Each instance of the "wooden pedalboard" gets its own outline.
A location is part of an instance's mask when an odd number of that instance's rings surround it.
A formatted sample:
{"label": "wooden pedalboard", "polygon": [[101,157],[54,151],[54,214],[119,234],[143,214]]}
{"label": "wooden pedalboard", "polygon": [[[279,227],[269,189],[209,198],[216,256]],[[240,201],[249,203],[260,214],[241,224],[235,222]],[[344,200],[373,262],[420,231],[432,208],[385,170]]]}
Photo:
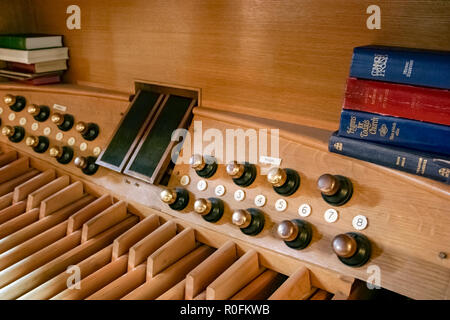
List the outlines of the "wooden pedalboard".
{"label": "wooden pedalboard", "polygon": [[[254,248],[263,253],[260,258],[264,266],[290,276],[300,265],[307,266],[317,281],[326,289],[330,271],[343,281],[355,278],[367,281],[372,274],[370,266],[378,267],[382,287],[416,299],[448,299],[450,295],[450,260],[442,257],[442,253],[450,254],[450,194],[448,186],[410,175],[327,152],[327,140],[331,132],[213,110],[201,107],[194,109],[194,121],[202,121],[203,130],[210,128],[218,129],[226,137],[226,129],[280,128],[279,151],[281,167],[295,169],[301,177],[300,189],[290,197],[282,197],[275,193],[260,171],[262,166],[257,164],[258,175],[254,183],[246,188],[238,188],[226,174],[224,165],[220,163],[214,176],[206,180],[207,188],[203,191],[197,190],[197,183],[201,178],[186,164],[176,164],[168,186],[180,186],[181,176],[188,175],[191,182],[185,187],[190,193],[190,202],[187,208],[180,212],[172,210],[159,199],[160,187],[102,168],[93,176],[87,176],[71,164],[62,166],[45,154],[35,154],[22,142],[14,144],[2,136],[1,141],[36,158],[47,161],[96,186],[101,186],[118,198],[130,202],[144,216],[154,209],[183,222],[205,230],[210,245],[219,247],[218,239],[231,238],[244,248]],[[22,94],[30,103],[45,104],[52,108],[54,103],[66,105],[77,120],[97,122],[104,136],[96,139],[95,146],[104,147],[128,105],[127,96],[76,87],[49,87],[33,88],[3,83],[0,87],[0,94]],[[341,263],[331,249],[331,239],[337,234],[353,231],[352,220],[357,215],[364,215],[368,221],[367,229],[360,231],[370,239],[373,249],[372,257],[366,265],[358,268],[351,268]],[[274,224],[282,220],[299,218],[298,209],[301,204],[308,204],[312,209],[311,215],[303,219],[313,224],[313,242],[304,250],[291,249],[274,235]],[[350,178],[353,183],[354,191],[351,200],[341,207],[333,207],[325,203],[316,187],[317,178],[324,173],[338,174]],[[260,208],[265,214],[266,224],[262,232],[256,236],[247,236],[229,222],[232,210],[255,207],[254,200],[257,195],[265,195],[267,204]],[[222,198],[226,204],[224,217],[216,223],[208,223],[193,211],[193,202],[198,198],[216,197],[213,191],[217,185],[223,185],[226,191]],[[2,125],[17,125],[26,112],[17,113],[14,120],[9,120],[10,109],[3,105]],[[337,209],[340,218],[332,224],[324,221],[324,212],[330,208]],[[287,201],[287,210],[279,213],[274,207],[276,200],[281,198]],[[237,202],[232,195],[238,189],[243,189],[247,195],[243,201]],[[52,130],[51,142],[58,143]],[[32,120],[28,119],[25,129],[30,132],[28,127]],[[334,286],[329,292],[339,292]],[[76,155],[84,153],[75,148]],[[211,232],[220,236],[211,236]]]}

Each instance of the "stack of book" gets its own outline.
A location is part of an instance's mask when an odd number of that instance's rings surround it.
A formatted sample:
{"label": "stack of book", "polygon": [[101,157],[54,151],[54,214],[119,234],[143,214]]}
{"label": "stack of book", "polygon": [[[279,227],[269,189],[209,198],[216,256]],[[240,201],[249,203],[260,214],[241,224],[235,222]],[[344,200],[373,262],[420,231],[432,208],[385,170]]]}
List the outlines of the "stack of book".
{"label": "stack of book", "polygon": [[63,47],[62,36],[58,35],[28,34],[0,35],[0,77],[11,79],[35,85],[49,84],[61,82],[62,73],[67,69],[68,47]]}
{"label": "stack of book", "polygon": [[433,179],[450,185],[450,52],[376,46],[355,47],[353,55],[350,76],[347,83],[339,130],[332,135],[329,142],[329,150],[336,153]]}

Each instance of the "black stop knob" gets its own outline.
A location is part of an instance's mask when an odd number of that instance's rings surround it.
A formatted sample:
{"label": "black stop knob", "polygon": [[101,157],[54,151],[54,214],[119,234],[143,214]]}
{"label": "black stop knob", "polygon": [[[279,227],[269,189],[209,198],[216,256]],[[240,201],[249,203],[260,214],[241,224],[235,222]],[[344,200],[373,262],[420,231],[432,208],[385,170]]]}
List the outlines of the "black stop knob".
{"label": "black stop knob", "polygon": [[65,146],[61,147],[54,147],[50,148],[49,152],[51,157],[55,158],[58,162],[62,164],[66,164],[70,162],[73,158],[74,152],[72,148],[68,146]]}
{"label": "black stop knob", "polygon": [[85,124],[84,122],[78,122],[76,126],[76,131],[78,131],[82,136],[85,140],[91,141],[93,140],[98,136],[99,132],[99,127],[97,124],[93,123],[89,123]]}
{"label": "black stop knob", "polygon": [[284,240],[285,244],[291,248],[300,250],[306,248],[310,244],[312,237],[312,229],[311,225],[307,222],[303,220],[299,219],[293,220],[285,220],[278,224],[277,229],[277,233],[280,238]]}
{"label": "black stop knob", "polygon": [[17,126],[12,127],[10,126],[4,126],[2,130],[2,134],[6,136],[12,142],[17,143],[23,140],[25,136],[25,130],[23,127]]}
{"label": "black stop knob", "polygon": [[26,99],[22,96],[16,96],[9,94],[8,94],[4,96],[3,100],[6,105],[10,107],[11,110],[15,112],[19,112],[23,110],[25,108],[26,104]]}
{"label": "black stop knob", "polygon": [[197,175],[203,178],[208,178],[212,177],[215,173],[217,169],[217,162],[215,158],[211,156],[204,156],[197,154],[193,154],[195,155],[192,155],[189,162],[192,168],[196,171]]}
{"label": "black stop knob", "polygon": [[246,187],[252,184],[256,177],[257,171],[255,165],[246,162],[242,164],[235,161],[231,161],[226,168],[227,173],[232,179],[235,184],[242,187]]}
{"label": "black stop knob", "polygon": [[42,106],[40,106],[33,104],[34,105],[30,105],[27,110],[30,115],[32,115],[35,120],[39,122],[43,122],[47,120],[48,119],[50,115],[50,111],[49,107],[41,105]]}
{"label": "black stop knob", "polygon": [[240,228],[243,233],[247,235],[254,236],[260,233],[264,227],[265,222],[265,218],[263,212],[258,209],[254,208],[250,208],[246,210],[236,210],[232,215],[232,223]]}
{"label": "black stop knob", "polygon": [[56,124],[59,129],[63,131],[69,131],[73,126],[74,122],[74,118],[72,115],[68,114],[66,114],[62,115],[58,113],[54,113],[51,118],[51,121],[55,124]]}
{"label": "black stop knob", "polygon": [[210,198],[206,199],[200,198],[195,201],[194,206],[194,211],[202,216],[203,219],[209,222],[216,222],[222,218],[224,211],[224,204],[222,200],[217,198]]}
{"label": "black stop knob", "polygon": [[37,137],[33,136],[29,136],[30,137],[27,137],[25,143],[26,141],[27,146],[32,147],[33,150],[37,153],[43,153],[48,150],[49,144],[49,140],[47,137],[43,136],[39,136]]}
{"label": "black stop knob", "polygon": [[300,185],[300,177],[296,171],[292,169],[283,169],[276,167],[269,170],[267,177],[268,182],[272,184],[274,190],[279,194],[285,196],[289,196],[296,192]]}
{"label": "black stop knob", "polygon": [[177,187],[179,188],[171,189],[165,189],[160,193],[160,197],[163,202],[167,204],[168,204],[171,209],[179,211],[182,210],[188,205],[189,201],[189,194],[187,190],[183,188]]}
{"label": "black stop knob", "polygon": [[75,166],[81,169],[84,174],[88,175],[92,175],[96,173],[98,169],[98,165],[95,163],[97,158],[90,156],[86,157],[79,157],[75,158],[74,162]]}

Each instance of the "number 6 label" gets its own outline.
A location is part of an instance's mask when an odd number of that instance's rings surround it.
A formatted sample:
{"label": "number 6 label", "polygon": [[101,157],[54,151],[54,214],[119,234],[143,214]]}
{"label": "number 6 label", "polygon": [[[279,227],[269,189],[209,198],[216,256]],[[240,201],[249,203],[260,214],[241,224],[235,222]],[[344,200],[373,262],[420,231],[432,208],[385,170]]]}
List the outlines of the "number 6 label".
{"label": "number 6 label", "polygon": [[337,211],[334,209],[329,209],[325,211],[324,217],[325,221],[329,223],[333,223],[337,221],[339,216]]}

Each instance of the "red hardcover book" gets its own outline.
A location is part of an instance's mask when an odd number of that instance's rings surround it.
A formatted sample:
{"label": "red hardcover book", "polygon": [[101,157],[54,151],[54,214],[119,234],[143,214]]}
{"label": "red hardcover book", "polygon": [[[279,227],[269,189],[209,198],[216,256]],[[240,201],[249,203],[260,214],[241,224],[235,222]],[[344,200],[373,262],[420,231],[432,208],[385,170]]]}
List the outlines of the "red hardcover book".
{"label": "red hardcover book", "polygon": [[40,85],[51,84],[60,83],[61,81],[61,79],[59,75],[54,75],[52,76],[48,76],[42,77],[26,80],[21,80],[20,82],[27,84],[34,85]]}
{"label": "red hardcover book", "polygon": [[446,125],[450,125],[450,91],[446,90],[421,87],[377,81],[365,80],[353,78],[348,78],[343,107],[345,109],[355,110],[384,115],[404,118],[428,122]]}

